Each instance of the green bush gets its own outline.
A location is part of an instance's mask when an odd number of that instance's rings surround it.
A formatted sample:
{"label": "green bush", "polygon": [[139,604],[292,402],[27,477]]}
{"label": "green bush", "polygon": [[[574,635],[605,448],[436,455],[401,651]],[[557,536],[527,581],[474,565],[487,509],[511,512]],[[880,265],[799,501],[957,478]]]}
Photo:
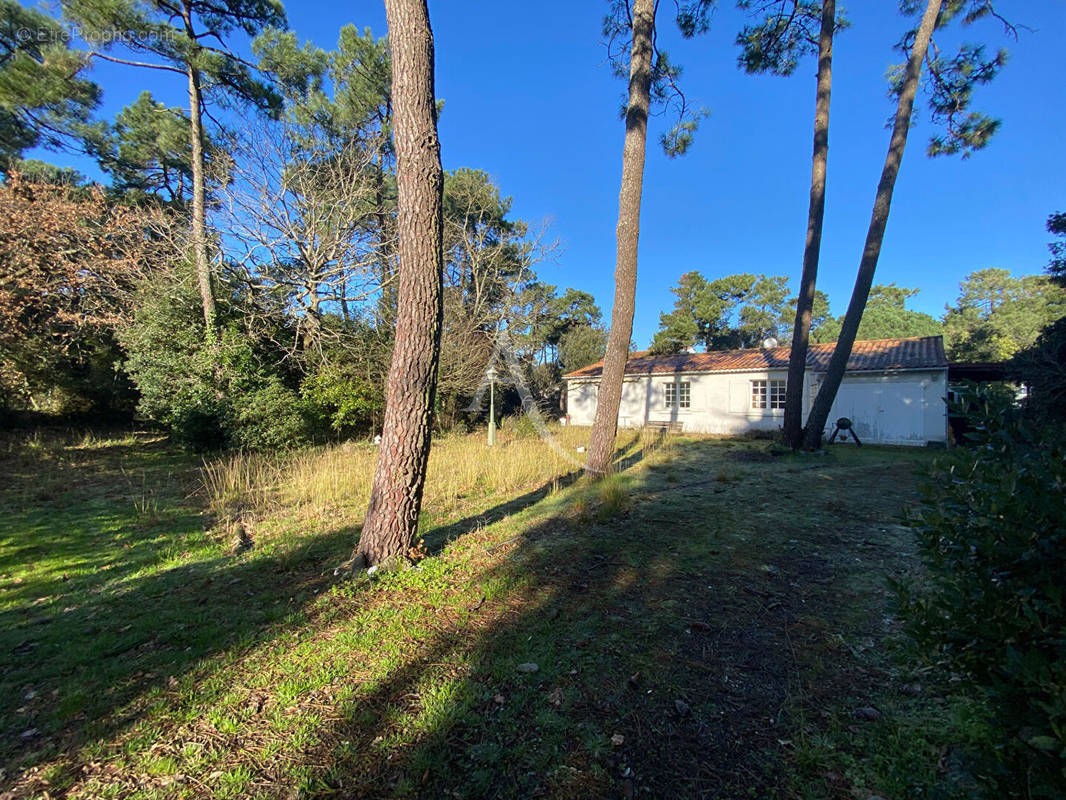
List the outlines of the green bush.
{"label": "green bush", "polygon": [[0,354],[0,400],[13,412],[30,410],[56,417],[92,416],[98,419],[130,416],[136,403],[136,394],[126,375],[118,368],[123,357],[111,330],[94,330],[81,333],[70,341],[60,344],[43,334],[19,338],[18,347]]}
{"label": "green bush", "polygon": [[216,449],[224,442],[222,396],[214,384],[213,361],[204,349],[204,327],[197,303],[197,297],[190,288],[179,284],[171,287],[170,293],[159,287],[147,287],[140,298],[132,323],[120,332],[120,341],[127,355],[123,366],[139,391],[138,412],[170,428],[177,441],[196,450]]}
{"label": "green bush", "polygon": [[999,796],[1066,797],[1066,494],[1066,437],[1060,427],[1036,427],[1003,398],[991,392],[973,389],[962,398],[960,411],[970,419],[972,443],[935,462],[920,508],[912,519],[927,572],[919,583],[899,584],[902,616],[915,645],[923,655],[940,663],[984,694],[1003,732],[1002,740],[989,748],[999,767],[989,774]]}
{"label": "green bush", "polygon": [[1016,378],[1029,386],[1028,406],[1031,413],[1049,421],[1061,423],[1066,417],[1066,316],[1043,329],[1034,346],[1017,354],[1012,363]]}
{"label": "green bush", "polygon": [[227,446],[256,450],[279,449],[308,443],[312,437],[311,411],[306,403],[292,390],[275,377],[268,377],[261,385],[230,398],[227,421],[224,429]]}
{"label": "green bush", "polygon": [[140,393],[139,412],[169,427],[176,441],[199,452],[223,447],[257,449],[297,446],[309,442],[315,429],[313,409],[292,385],[297,381],[278,367],[285,355],[273,331],[258,337],[241,327],[240,314],[231,309],[220,309],[221,329],[215,338],[206,337],[196,287],[180,286],[147,289],[137,309],[133,323],[122,332],[122,343],[127,355],[125,367]]}
{"label": "green bush", "polygon": [[384,392],[381,383],[374,383],[359,375],[351,365],[325,361],[306,377],[301,385],[301,395],[323,424],[337,434],[344,436],[350,436],[368,433],[376,427],[384,412]]}
{"label": "green bush", "polygon": [[537,428],[530,416],[524,413],[520,412],[514,415],[505,417],[501,420],[500,426],[501,430],[507,431],[512,434],[515,438],[534,438],[539,435]]}

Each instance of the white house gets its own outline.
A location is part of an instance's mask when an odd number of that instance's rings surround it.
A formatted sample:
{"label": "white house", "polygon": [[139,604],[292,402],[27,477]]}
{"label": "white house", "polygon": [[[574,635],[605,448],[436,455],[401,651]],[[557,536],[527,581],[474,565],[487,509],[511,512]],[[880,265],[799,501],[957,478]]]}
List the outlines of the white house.
{"label": "white house", "polygon": [[[688,432],[731,434],[776,430],[781,427],[790,347],[778,347],[657,356],[634,352],[627,361],[618,425],[630,427],[673,423]],[[941,336],[856,341],[829,420],[828,435],[839,417],[850,418],[862,443],[921,445],[948,440],[947,395],[947,362]],[[592,425],[603,362],[564,375],[566,383],[566,411],[571,425]],[[833,343],[810,345],[804,382],[803,405],[806,415],[812,404],[834,348]]]}

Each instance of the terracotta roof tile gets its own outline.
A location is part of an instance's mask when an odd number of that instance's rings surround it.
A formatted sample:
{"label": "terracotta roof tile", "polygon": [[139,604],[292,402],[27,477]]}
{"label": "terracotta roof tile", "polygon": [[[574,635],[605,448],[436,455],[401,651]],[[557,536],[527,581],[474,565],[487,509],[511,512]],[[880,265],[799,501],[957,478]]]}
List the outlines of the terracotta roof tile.
{"label": "terracotta roof tile", "polygon": [[[630,375],[787,369],[791,347],[783,346],[766,349],[756,348],[737,350],[657,356],[650,356],[645,352],[633,353],[627,363],[625,375]],[[847,371],[876,371],[906,369],[927,369],[946,368],[947,362],[941,336],[856,341],[847,365]],[[811,344],[808,351],[807,369],[825,372],[836,343]],[[565,378],[599,377],[602,373],[603,361],[566,374]]]}

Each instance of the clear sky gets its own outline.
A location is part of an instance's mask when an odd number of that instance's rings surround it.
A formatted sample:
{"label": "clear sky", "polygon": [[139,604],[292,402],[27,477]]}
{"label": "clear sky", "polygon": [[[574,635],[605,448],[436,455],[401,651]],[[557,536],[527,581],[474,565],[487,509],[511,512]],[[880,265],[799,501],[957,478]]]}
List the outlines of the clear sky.
{"label": "clear sky", "polygon": [[[446,101],[440,124],[445,169],[470,166],[486,170],[514,200],[513,215],[531,221],[548,220],[562,248],[556,260],[538,268],[544,281],[591,291],[608,315],[612,299],[616,220],[623,132],[619,112],[624,85],[610,74],[600,28],[607,0],[482,1],[430,0],[437,49],[437,94]],[[683,272],[696,269],[711,278],[740,271],[789,275],[795,288],[801,267],[809,188],[815,63],[806,60],[791,78],[747,75],[737,68],[734,38],[744,21],[728,0],[723,1],[708,35],[682,42],[670,16],[674,3],[664,0],[660,14],[660,43],[684,69],[682,84],[688,96],[711,111],[688,155],[668,160],[654,142],[667,124],[664,118],[652,121],[643,200],[635,341],[646,346],[658,326],[659,313],[672,307],[671,288]],[[962,39],[1009,47],[1011,60],[994,83],[976,91],[974,107],[1004,120],[990,147],[969,159],[925,157],[930,129],[924,112],[912,131],[896,192],[876,280],[922,289],[911,307],[939,316],[965,274],[984,267],[1003,267],[1019,274],[1040,272],[1048,259],[1045,220],[1052,211],[1066,210],[1066,160],[1063,155],[1066,126],[1066,2],[1059,0],[1002,1],[999,10],[1025,26],[1017,42],[1007,40],[991,20],[964,31]],[[836,37],[826,219],[819,282],[838,314],[846,307],[888,141],[886,123],[895,108],[885,93],[885,69],[903,59],[892,47],[907,26],[892,0],[847,3],[852,27]],[[286,4],[291,29],[323,47],[334,47],[340,26],[349,23],[386,33],[381,2],[290,2]],[[146,87],[175,106],[185,101],[180,77],[102,65],[94,74],[105,90],[104,114],[111,116]],[[73,163],[70,158],[42,155],[56,162]]]}

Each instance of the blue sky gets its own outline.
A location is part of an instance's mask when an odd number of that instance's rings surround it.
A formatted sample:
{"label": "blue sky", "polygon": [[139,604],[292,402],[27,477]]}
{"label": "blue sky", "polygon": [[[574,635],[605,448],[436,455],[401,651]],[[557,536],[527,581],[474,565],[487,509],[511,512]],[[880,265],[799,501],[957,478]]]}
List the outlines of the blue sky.
{"label": "blue sky", "polygon": [[[544,281],[591,291],[608,314],[612,300],[616,220],[623,131],[618,112],[624,86],[610,74],[600,28],[607,0],[520,2],[430,1],[437,48],[437,94],[447,103],[440,124],[445,168],[468,166],[487,170],[514,199],[514,215],[530,221],[549,220],[562,251],[538,270]],[[661,43],[684,69],[682,84],[689,97],[711,111],[688,155],[671,161],[650,141],[642,216],[635,340],[645,346],[657,329],[659,313],[672,307],[671,288],[682,273],[695,268],[710,278],[741,271],[789,275],[794,287],[800,271],[808,202],[815,63],[808,59],[791,78],[746,75],[737,68],[734,38],[744,19],[723,1],[708,35],[682,42],[669,15],[674,4],[664,0],[660,14]],[[980,23],[956,38],[1009,47],[1011,60],[994,83],[977,91],[974,106],[1004,120],[991,146],[969,159],[925,157],[930,128],[923,112],[913,128],[897,186],[877,280],[922,289],[910,306],[939,316],[965,273],[998,266],[1020,274],[1040,272],[1048,258],[1044,221],[1052,211],[1065,210],[1066,54],[1066,2],[1058,0],[1000,3],[1001,10],[1028,27],[1017,42],[1006,40],[993,22]],[[894,109],[885,92],[885,69],[902,58],[891,48],[907,26],[892,2],[847,4],[852,27],[836,37],[827,206],[819,283],[838,314],[847,305],[888,140],[886,122]],[[386,33],[382,4],[349,2],[288,2],[289,27],[322,47],[333,47],[340,26],[351,23]],[[94,74],[105,90],[104,114],[111,116],[146,87],[168,103],[184,102],[180,78],[103,65]],[[667,121],[656,119],[649,138],[656,139]]]}

